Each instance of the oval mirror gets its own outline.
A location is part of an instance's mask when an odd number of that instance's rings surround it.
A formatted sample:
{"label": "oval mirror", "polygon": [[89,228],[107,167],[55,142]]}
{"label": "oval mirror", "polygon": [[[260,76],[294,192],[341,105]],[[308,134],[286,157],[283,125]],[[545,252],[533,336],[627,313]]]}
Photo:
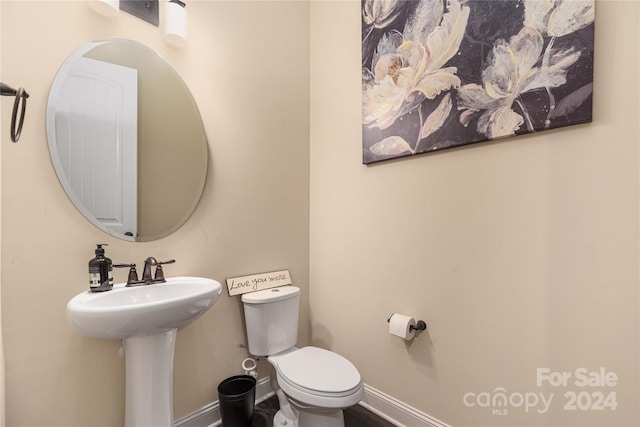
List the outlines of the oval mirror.
{"label": "oval mirror", "polygon": [[189,217],[197,205],[203,190],[207,172],[207,142],[203,123],[194,99],[183,80],[167,62],[151,49],[135,41],[124,39],[106,39],[83,45],[68,57],[56,75],[49,94],[46,115],[46,127],[49,150],[55,171],[64,190],[77,209],[96,226],[115,237],[132,241],[150,241],[166,236],[180,227]]}

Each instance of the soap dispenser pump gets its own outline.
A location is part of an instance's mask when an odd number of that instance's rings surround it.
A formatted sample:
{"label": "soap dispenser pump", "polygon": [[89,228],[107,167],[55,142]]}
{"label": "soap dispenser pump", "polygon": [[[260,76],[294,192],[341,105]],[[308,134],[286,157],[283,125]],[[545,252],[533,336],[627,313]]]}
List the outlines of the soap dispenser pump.
{"label": "soap dispenser pump", "polygon": [[104,256],[105,251],[101,246],[108,246],[105,244],[97,244],[97,247],[95,251],[95,257],[89,261],[88,265],[89,271],[89,277],[90,291],[95,292],[99,292],[111,290],[113,286],[113,265],[111,259]]}

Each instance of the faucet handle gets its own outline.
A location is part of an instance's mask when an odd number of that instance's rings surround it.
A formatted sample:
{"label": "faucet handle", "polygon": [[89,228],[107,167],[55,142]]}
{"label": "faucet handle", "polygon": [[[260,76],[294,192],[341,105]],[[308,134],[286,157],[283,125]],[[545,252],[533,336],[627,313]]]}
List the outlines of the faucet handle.
{"label": "faucet handle", "polygon": [[135,263],[131,263],[133,264],[114,264],[113,267],[118,268],[130,268],[129,272],[126,286],[139,282],[138,276]]}
{"label": "faucet handle", "polygon": [[165,282],[166,280],[165,279],[163,270],[162,265],[175,263],[175,259],[170,260],[161,262],[157,262],[157,265],[154,278],[154,281],[160,281]]}

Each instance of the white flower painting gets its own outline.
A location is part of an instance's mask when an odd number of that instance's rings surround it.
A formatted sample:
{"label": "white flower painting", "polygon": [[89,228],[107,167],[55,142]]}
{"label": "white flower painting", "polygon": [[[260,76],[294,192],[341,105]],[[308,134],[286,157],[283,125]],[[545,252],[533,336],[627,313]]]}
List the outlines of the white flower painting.
{"label": "white flower painting", "polygon": [[363,164],[430,152],[504,137],[592,121],[594,14],[594,0],[362,0],[362,58]]}

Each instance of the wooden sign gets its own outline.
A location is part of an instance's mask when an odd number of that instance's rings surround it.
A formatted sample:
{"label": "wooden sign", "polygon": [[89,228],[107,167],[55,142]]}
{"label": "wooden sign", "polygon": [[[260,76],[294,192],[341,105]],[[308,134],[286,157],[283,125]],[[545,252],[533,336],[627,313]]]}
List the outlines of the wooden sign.
{"label": "wooden sign", "polygon": [[225,279],[230,297],[233,296],[265,289],[293,284],[288,270],[283,270],[271,272]]}

